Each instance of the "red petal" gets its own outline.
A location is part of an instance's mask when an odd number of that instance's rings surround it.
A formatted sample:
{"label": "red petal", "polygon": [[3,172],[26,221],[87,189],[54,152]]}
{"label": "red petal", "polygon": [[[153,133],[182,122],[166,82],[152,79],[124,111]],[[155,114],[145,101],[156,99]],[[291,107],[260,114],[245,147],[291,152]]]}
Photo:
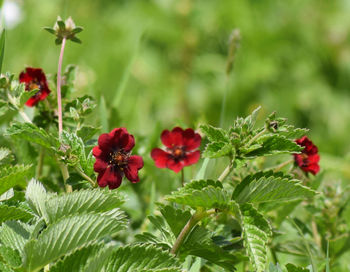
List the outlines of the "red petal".
{"label": "red petal", "polygon": [[183,132],[184,132],[182,128],[178,127],[176,127],[172,130],[171,134],[172,140],[174,146],[182,146],[184,145],[183,140]]}
{"label": "red petal", "polygon": [[190,151],[195,149],[199,147],[201,143],[201,136],[197,133],[195,133],[193,129],[189,128],[185,130],[183,134],[183,139],[184,145],[187,151]]}
{"label": "red petal", "polygon": [[26,106],[31,107],[35,106],[40,100],[40,97],[33,96],[27,100],[25,104]]}
{"label": "red petal", "polygon": [[309,164],[317,164],[319,162],[320,158],[321,157],[317,154],[313,155],[309,155],[308,158]]}
{"label": "red petal", "polygon": [[108,163],[105,161],[100,159],[96,159],[96,161],[94,165],[94,171],[100,173],[104,171],[108,168]]}
{"label": "red petal", "polygon": [[122,177],[120,173],[117,171],[113,170],[113,168],[112,167],[108,167],[104,172],[99,174],[97,180],[99,186],[101,187],[105,187],[108,185],[110,189],[114,189],[119,187],[120,186],[122,181]]}
{"label": "red petal", "polygon": [[320,168],[318,164],[312,164],[308,166],[306,170],[306,171],[310,172],[314,175],[316,175],[320,170]]}
{"label": "red petal", "polygon": [[135,183],[139,181],[138,172],[144,165],[144,163],[142,158],[143,157],[134,155],[135,156],[130,156],[128,159],[128,165],[124,170],[125,175],[131,182]]}
{"label": "red petal", "polygon": [[111,149],[112,140],[111,136],[107,133],[104,133],[100,135],[98,139],[98,144],[101,150],[106,151]]}
{"label": "red petal", "polygon": [[158,168],[163,168],[167,167],[167,162],[170,158],[170,154],[161,149],[157,148],[154,148],[151,152],[151,156],[155,163]]}
{"label": "red petal", "polygon": [[299,154],[294,154],[294,157],[295,161],[300,168],[303,164],[303,159],[301,155]]}
{"label": "red petal", "polygon": [[32,81],[33,79],[28,73],[22,72],[21,72],[19,76],[19,79],[20,83],[28,83]]}
{"label": "red petal", "polygon": [[172,148],[173,144],[171,134],[169,130],[164,130],[161,134],[161,140],[164,145],[169,148]]}
{"label": "red petal", "polygon": [[187,153],[184,159],[184,166],[187,166],[197,163],[200,158],[200,152],[199,150],[194,152],[188,153]]}
{"label": "red petal", "polygon": [[101,156],[103,152],[102,151],[99,147],[100,146],[95,146],[92,150],[92,152],[93,156],[97,158]]}
{"label": "red petal", "polygon": [[176,161],[171,158],[167,161],[167,165],[166,167],[172,170],[177,173],[183,169],[184,165],[183,166],[183,161]]}
{"label": "red petal", "polygon": [[134,147],[135,143],[135,141],[133,135],[129,134],[127,130],[128,129],[121,127],[123,128],[117,128],[111,131],[110,134],[110,135],[113,140],[113,144],[119,148],[121,148],[128,152]]}

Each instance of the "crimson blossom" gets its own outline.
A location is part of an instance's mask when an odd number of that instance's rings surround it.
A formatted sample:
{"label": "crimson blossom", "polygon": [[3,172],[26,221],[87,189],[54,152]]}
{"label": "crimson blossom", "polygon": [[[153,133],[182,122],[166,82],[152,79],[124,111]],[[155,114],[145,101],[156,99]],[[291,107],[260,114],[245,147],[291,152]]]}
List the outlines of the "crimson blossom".
{"label": "crimson blossom", "polygon": [[201,136],[197,133],[195,133],[193,129],[189,128],[185,130],[179,127],[175,127],[172,131],[166,130],[162,132],[160,137],[162,142],[166,147],[166,151],[159,148],[154,148],[151,152],[151,156],[155,163],[158,168],[168,168],[172,170],[177,173],[185,167],[193,164],[197,163],[200,157],[200,151],[196,149],[200,146],[201,142]]}
{"label": "crimson blossom", "polygon": [[38,88],[38,92],[36,94],[29,98],[25,104],[30,107],[31,107],[35,106],[38,102],[45,99],[49,94],[51,92],[48,86],[47,80],[45,75],[42,69],[38,68],[27,67],[24,73],[24,71],[20,73],[19,78],[20,83],[25,83],[25,90],[30,91]]}
{"label": "crimson blossom", "polygon": [[305,136],[301,138],[296,140],[297,144],[303,147],[305,147],[301,153],[299,154],[294,154],[294,158],[297,165],[305,172],[309,172],[315,175],[319,172],[320,168],[318,162],[319,164],[320,157],[318,154],[318,149],[313,143],[311,140],[309,140],[307,136]]}
{"label": "crimson blossom", "polygon": [[139,182],[138,172],[144,165],[142,157],[135,155],[131,155],[131,151],[135,144],[134,136],[128,133],[127,128],[115,128],[109,133],[101,134],[98,140],[98,146],[93,147],[93,155],[96,159],[94,166],[94,171],[98,173],[97,182],[100,187],[105,187],[108,185],[110,189],[118,188],[121,184],[123,176],[124,176],[133,183]]}

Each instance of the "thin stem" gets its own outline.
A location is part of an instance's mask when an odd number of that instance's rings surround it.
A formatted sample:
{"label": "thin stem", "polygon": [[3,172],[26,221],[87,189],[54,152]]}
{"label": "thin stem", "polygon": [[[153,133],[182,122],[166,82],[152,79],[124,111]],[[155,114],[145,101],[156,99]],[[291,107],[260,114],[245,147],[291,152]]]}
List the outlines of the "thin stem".
{"label": "thin stem", "polygon": [[321,238],[319,234],[315,220],[315,219],[316,218],[312,217],[311,225],[312,227],[312,231],[315,242],[320,249],[321,249],[322,244],[321,242]]}
{"label": "thin stem", "polygon": [[184,169],[182,169],[181,172],[181,177],[182,187],[184,187]]}
{"label": "thin stem", "polygon": [[72,186],[67,184],[66,181],[68,180],[69,176],[68,168],[64,163],[60,162],[59,161],[59,165],[63,178],[66,189],[66,192],[72,192]]}
{"label": "thin stem", "polygon": [[44,149],[42,148],[40,148],[38,159],[38,162],[36,170],[36,179],[39,179],[41,177],[42,173],[44,157]]}
{"label": "thin stem", "polygon": [[61,91],[61,80],[62,82],[61,75],[62,65],[64,50],[66,42],[66,38],[63,38],[62,42],[61,47],[58,65],[57,78],[57,94],[58,112],[58,124],[59,136],[61,137],[62,132],[63,128],[62,121],[62,110]]}
{"label": "thin stem", "polygon": [[248,146],[250,145],[257,139],[267,131],[267,130],[265,127],[262,131],[257,134],[252,138],[250,140],[246,145]]}
{"label": "thin stem", "polygon": [[270,250],[270,251],[274,264],[277,264],[278,262],[277,254],[276,253],[275,249],[271,247]]}
{"label": "thin stem", "polygon": [[178,251],[184,240],[188,234],[192,229],[201,219],[207,215],[207,213],[202,211],[196,211],[189,220],[181,231],[174,244],[170,252],[175,255],[176,255]]}
{"label": "thin stem", "polygon": [[287,165],[293,162],[295,160],[291,159],[282,163],[276,167],[275,166],[274,172],[277,172]]}
{"label": "thin stem", "polygon": [[75,169],[78,173],[81,176],[86,180],[90,182],[93,187],[97,187],[97,185],[95,181],[93,180],[87,175],[78,167],[75,167]]}
{"label": "thin stem", "polygon": [[233,168],[233,165],[234,159],[231,159],[230,164],[227,166],[219,177],[218,180],[222,182],[225,178],[229,175]]}

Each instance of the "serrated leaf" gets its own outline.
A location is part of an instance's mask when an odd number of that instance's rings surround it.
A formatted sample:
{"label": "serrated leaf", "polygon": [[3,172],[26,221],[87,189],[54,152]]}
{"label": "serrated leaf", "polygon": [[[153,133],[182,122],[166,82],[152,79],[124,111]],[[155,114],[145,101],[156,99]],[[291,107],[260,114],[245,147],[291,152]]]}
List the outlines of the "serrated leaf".
{"label": "serrated leaf", "polygon": [[244,155],[248,158],[253,158],[259,156],[265,156],[279,154],[289,153],[291,154],[300,152],[303,148],[291,140],[286,138],[286,137],[274,134],[270,134],[262,136],[256,141],[261,145],[261,147]]}
{"label": "serrated leaf", "polygon": [[7,148],[0,147],[0,166],[4,164],[8,163],[12,160],[11,151]]}
{"label": "serrated leaf", "polygon": [[203,155],[204,157],[213,158],[217,158],[225,156],[230,155],[232,151],[232,147],[231,144],[227,143],[219,142],[213,142],[206,145]]}
{"label": "serrated leaf", "polygon": [[289,263],[289,264],[286,265],[287,271],[290,272],[308,272],[311,270],[304,268],[295,266],[295,265]]}
{"label": "serrated leaf", "polygon": [[24,222],[28,221],[29,219],[33,217],[30,213],[23,209],[19,207],[9,206],[2,204],[0,204],[0,224],[3,222],[10,220],[20,220]]}
{"label": "serrated leaf", "polygon": [[7,102],[1,99],[0,100],[0,117],[3,115],[9,110],[9,106]]}
{"label": "serrated leaf", "polygon": [[22,89],[22,90],[20,94],[18,99],[19,103],[18,107],[23,107],[26,102],[27,102],[29,98],[33,96],[38,92],[40,91],[39,89],[27,90],[24,89],[24,83]]}
{"label": "serrated leaf", "polygon": [[71,193],[59,195],[52,196],[46,200],[44,204],[45,206],[48,222],[46,223],[51,223],[55,222],[63,217],[78,214],[88,213],[92,212],[99,213],[108,211],[121,206],[124,202],[124,197],[117,192],[105,189],[87,189],[85,190],[75,191]]}
{"label": "serrated leaf", "polygon": [[240,205],[241,215],[241,221],[242,233],[244,241],[244,246],[246,250],[249,257],[250,261],[254,268],[256,272],[261,272],[265,271],[266,262],[267,258],[267,246],[269,239],[271,235],[271,228],[267,220],[250,204],[244,204]]}
{"label": "serrated leaf", "polygon": [[274,173],[272,170],[267,172],[259,172],[255,174],[249,175],[243,179],[241,183],[237,185],[232,195],[232,199],[239,203],[247,203],[245,202],[257,203],[279,201],[288,201],[292,200],[308,198],[313,196],[317,193],[315,191],[307,187],[302,185],[299,181],[288,176],[284,176],[283,173]]}
{"label": "serrated leaf", "polygon": [[230,201],[228,194],[222,187],[222,183],[218,181],[208,180],[201,180],[199,181],[193,181],[187,184],[183,187],[166,197],[166,200],[180,204],[188,205],[193,208],[203,207],[207,209],[214,208],[226,208]]}
{"label": "serrated leaf", "polygon": [[0,228],[0,239],[2,243],[11,248],[14,250],[18,250],[21,254],[23,257],[23,252],[25,243],[26,243],[30,236],[31,228],[30,226],[25,224],[18,221],[8,221],[4,223],[3,223],[1,227]]}
{"label": "serrated leaf", "polygon": [[163,205],[165,206],[161,206],[160,211],[170,227],[175,237],[177,237],[187,222],[191,217],[191,213],[189,211],[185,211],[181,209],[178,209],[172,206],[168,205]]}
{"label": "serrated leaf", "polygon": [[110,257],[107,264],[102,271],[106,272],[110,271],[117,272],[142,272],[161,271],[165,271],[162,269],[170,269],[170,271],[174,271],[181,272],[180,264],[178,260],[168,252],[161,249],[153,245],[145,244],[135,244],[137,245],[126,246],[118,248]]}
{"label": "serrated leaf", "polygon": [[[87,272],[87,270],[91,270],[90,265],[89,265],[92,261],[96,261],[95,257],[101,252],[106,255],[107,259],[112,252],[110,246],[107,246],[103,243],[95,243],[84,247],[80,248],[71,254],[66,256],[53,265],[50,269],[50,272],[61,272],[66,271],[83,272]],[[96,270],[91,271],[100,271],[100,269]],[[104,265],[102,263],[101,267]]]}
{"label": "serrated leaf", "polygon": [[33,165],[14,165],[16,166],[6,167],[0,168],[0,195],[12,188],[16,186],[20,186],[24,187],[26,184],[26,177],[29,175],[31,166]]}
{"label": "serrated leaf", "polygon": [[25,196],[27,201],[27,202],[36,215],[40,217],[44,217],[48,222],[48,217],[46,212],[45,203],[48,197],[48,194],[47,194],[45,189],[42,184],[38,181],[34,179],[32,179],[29,183],[27,187]]}
{"label": "serrated leaf", "polygon": [[9,266],[4,263],[0,261],[0,271],[3,272],[14,272],[14,270],[12,270]]}
{"label": "serrated leaf", "polygon": [[3,201],[5,201],[11,199],[13,196],[14,198],[14,191],[12,187],[11,189],[10,189],[1,195],[0,196],[0,202]]}
{"label": "serrated leaf", "polygon": [[12,248],[1,245],[0,248],[0,255],[6,262],[8,264],[12,267],[17,267],[21,266],[22,262],[22,260],[20,254],[17,250],[12,249]]}
{"label": "serrated leaf", "polygon": [[202,131],[208,138],[210,142],[224,142],[228,143],[229,141],[229,139],[225,131],[221,128],[217,128],[210,125],[202,124],[200,127]]}
{"label": "serrated leaf", "polygon": [[58,140],[55,136],[51,135],[50,135],[43,129],[38,127],[33,124],[27,123],[14,122],[6,131],[5,135],[10,136],[12,136],[27,140],[28,142],[37,144],[42,146],[50,150],[55,149],[57,149],[60,145]]}
{"label": "serrated leaf", "polygon": [[90,139],[97,133],[102,129],[99,127],[97,128],[90,126],[83,125],[82,127],[77,130],[77,136],[78,136],[84,140],[82,141],[86,141]]}
{"label": "serrated leaf", "polygon": [[61,219],[55,223],[50,225],[39,235],[38,239],[33,239],[28,242],[25,247],[25,254],[26,256],[24,266],[27,270],[35,272],[39,270],[49,263],[53,262],[63,256],[71,253],[75,250],[88,244],[104,237],[114,235],[118,232],[126,227],[126,222],[124,213],[117,209],[110,212],[102,214],[86,214],[73,216]]}

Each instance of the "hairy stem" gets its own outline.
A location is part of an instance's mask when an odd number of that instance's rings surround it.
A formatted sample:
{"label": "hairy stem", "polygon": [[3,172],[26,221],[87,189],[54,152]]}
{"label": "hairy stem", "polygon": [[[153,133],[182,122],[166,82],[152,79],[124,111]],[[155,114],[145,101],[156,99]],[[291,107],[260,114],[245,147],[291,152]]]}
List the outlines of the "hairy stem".
{"label": "hairy stem", "polygon": [[61,162],[59,162],[59,165],[63,178],[66,190],[67,193],[72,192],[72,186],[67,184],[66,181],[67,181],[69,177],[68,166]]}
{"label": "hairy stem", "polygon": [[81,176],[86,180],[90,182],[93,187],[97,187],[97,185],[95,181],[93,180],[87,175],[78,167],[75,167],[75,169],[78,173]]}
{"label": "hairy stem", "polygon": [[282,169],[282,168],[286,166],[294,161],[295,160],[291,159],[282,163],[276,167],[274,167],[276,168],[272,171],[277,172]]}
{"label": "hairy stem", "polygon": [[267,131],[267,130],[265,127],[262,131],[257,134],[252,138],[250,140],[246,145],[249,146],[257,139]]}
{"label": "hairy stem", "polygon": [[57,76],[57,94],[58,112],[58,124],[59,136],[61,137],[62,132],[63,128],[62,121],[62,110],[61,91],[61,84],[62,80],[61,75],[62,65],[64,50],[66,42],[66,38],[63,38],[62,42],[61,47],[59,58]]}
{"label": "hairy stem", "polygon": [[230,160],[230,164],[227,166],[219,177],[218,180],[222,182],[225,178],[229,175],[233,168],[234,158],[231,158]]}
{"label": "hairy stem", "polygon": [[36,168],[36,172],[35,176],[37,180],[38,179],[41,177],[42,173],[44,157],[44,149],[42,148],[40,148],[38,159],[38,163]]}
{"label": "hairy stem", "polygon": [[175,255],[176,255],[183,242],[189,233],[192,229],[201,219],[207,215],[207,212],[200,211],[196,211],[189,220],[181,231],[174,244],[170,252]]}

